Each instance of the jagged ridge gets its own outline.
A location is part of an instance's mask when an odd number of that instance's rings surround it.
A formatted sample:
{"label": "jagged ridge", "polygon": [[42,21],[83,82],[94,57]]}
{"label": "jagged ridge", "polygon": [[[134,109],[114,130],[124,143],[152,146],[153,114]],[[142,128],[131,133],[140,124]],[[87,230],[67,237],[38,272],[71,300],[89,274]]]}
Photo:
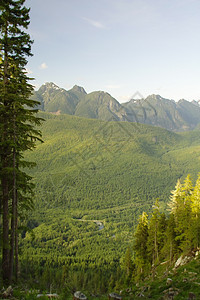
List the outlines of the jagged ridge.
{"label": "jagged ridge", "polygon": [[151,95],[144,99],[131,99],[129,102],[121,104],[108,93],[101,91],[92,92],[87,94],[84,88],[76,85],[68,91],[51,82],[52,83],[46,83],[40,87],[38,91],[35,91],[32,98],[39,101],[41,103],[39,108],[43,111],[59,114],[67,114],[81,116],[81,117],[97,119],[108,121],[118,121],[137,122],[161,127],[173,131],[182,131],[193,130],[200,122],[200,107],[197,101],[190,102],[186,100],[182,99],[177,102],[164,98],[159,95]]}

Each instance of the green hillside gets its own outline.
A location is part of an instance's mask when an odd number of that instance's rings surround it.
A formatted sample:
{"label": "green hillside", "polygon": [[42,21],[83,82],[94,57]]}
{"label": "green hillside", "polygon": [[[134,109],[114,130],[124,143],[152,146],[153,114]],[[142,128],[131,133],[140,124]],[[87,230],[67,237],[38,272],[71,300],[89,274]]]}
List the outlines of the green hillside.
{"label": "green hillside", "polygon": [[[188,169],[184,170],[181,165],[181,157],[175,155],[177,151],[181,154],[181,148],[189,147],[191,149],[196,146],[195,141],[190,144],[188,136],[180,135],[175,134],[162,129],[140,124],[128,123],[119,123],[105,122],[74,117],[70,116],[55,116],[43,114],[47,119],[42,128],[43,136],[45,143],[39,144],[36,150],[28,156],[32,160],[40,161],[32,173],[36,178],[38,192],[43,190],[41,185],[45,184],[51,189],[51,185],[55,185],[56,190],[51,196],[49,203],[50,207],[52,204],[52,199],[56,197],[58,203],[72,207],[77,207],[76,197],[81,199],[78,202],[78,207],[83,208],[106,208],[115,205],[130,203],[133,199],[137,199],[146,203],[151,203],[154,197],[161,197],[164,201],[168,198],[169,192],[177,179],[191,171],[195,171],[196,164],[188,166]],[[67,190],[60,194],[62,187]]]}
{"label": "green hillside", "polygon": [[[106,292],[112,285],[109,280],[112,276],[112,282],[123,282],[124,266],[123,258],[128,245],[132,244],[134,229],[139,215],[144,210],[149,211],[158,196],[163,210],[171,192],[178,178],[185,177],[189,172],[195,180],[199,171],[200,143],[200,131],[196,131],[179,134],[167,131],[161,128],[134,123],[123,122],[108,122],[65,115],[57,116],[45,113],[39,113],[46,120],[42,127],[44,143],[38,145],[36,150],[27,154],[26,158],[37,162],[37,167],[30,171],[36,184],[35,209],[29,216],[27,225],[33,231],[29,232],[24,231],[20,242],[22,254],[22,268],[25,276],[32,273],[33,277],[42,277],[41,282],[59,281],[65,269],[71,279],[70,284],[78,289],[87,288],[92,288],[97,291]],[[53,272],[56,276],[47,280],[45,276],[50,276],[52,268],[56,268]]]}
{"label": "green hillside", "polygon": [[[46,119],[42,128],[44,143],[38,145],[34,152],[27,154],[28,158],[39,162],[36,168],[32,171],[38,185],[38,190],[40,190],[39,186],[45,182],[56,185],[55,198],[57,194],[57,200],[61,204],[69,206],[76,206],[76,197],[80,197],[78,206],[82,208],[88,207],[97,208],[97,207],[104,208],[114,205],[129,203],[134,199],[141,200],[146,203],[152,203],[153,198],[160,197],[164,202],[168,197],[171,189],[178,178],[184,176],[188,173],[197,174],[199,170],[197,163],[200,143],[199,140],[200,133],[197,131],[179,134],[173,133],[157,127],[148,126],[143,124],[106,122],[96,120],[80,118],[66,115],[57,116],[41,113],[42,117]],[[57,189],[62,187],[68,187],[68,191],[63,194],[59,194]],[[70,194],[71,204],[68,205]]]}

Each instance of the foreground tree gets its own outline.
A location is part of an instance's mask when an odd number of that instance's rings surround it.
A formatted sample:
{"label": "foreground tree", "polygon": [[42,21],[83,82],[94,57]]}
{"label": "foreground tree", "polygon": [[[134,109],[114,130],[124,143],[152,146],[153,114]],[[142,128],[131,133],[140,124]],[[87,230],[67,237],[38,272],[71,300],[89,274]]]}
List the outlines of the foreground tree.
{"label": "foreground tree", "polygon": [[149,223],[148,237],[147,246],[147,251],[149,256],[149,260],[151,264],[152,270],[152,275],[154,278],[155,274],[155,269],[157,265],[159,265],[161,257],[160,256],[164,243],[166,226],[166,219],[165,214],[161,213],[158,198],[153,206],[153,209]]}
{"label": "foreground tree", "polygon": [[11,282],[12,278],[14,261],[14,250],[15,248],[16,266],[16,276],[18,265],[18,242],[17,238],[18,216],[18,208],[22,206],[30,207],[31,203],[32,188],[31,179],[21,168],[33,165],[22,160],[24,151],[34,148],[36,140],[40,138],[40,133],[34,126],[39,125],[41,121],[35,114],[37,112],[34,108],[38,103],[29,99],[33,89],[32,85],[28,83],[30,79],[26,74],[25,67],[27,63],[27,57],[31,55],[31,46],[32,42],[29,35],[25,31],[29,24],[29,10],[24,5],[25,0],[0,0],[0,97],[0,163],[1,167],[0,178],[1,201],[0,204],[3,217],[2,232],[2,265],[3,279],[5,283]]}
{"label": "foreground tree", "polygon": [[133,250],[134,248],[135,254],[135,261],[134,259],[135,267],[135,273],[137,279],[144,278],[144,277],[146,273],[149,269],[149,264],[147,250],[147,242],[149,233],[148,232],[148,216],[144,211],[140,217],[139,216],[139,220],[135,233],[135,240]]}
{"label": "foreground tree", "polygon": [[191,213],[192,217],[191,220],[192,226],[192,230],[189,232],[191,233],[192,245],[195,248],[199,248],[200,246],[200,175],[199,173],[191,198]]}
{"label": "foreground tree", "polygon": [[175,222],[176,239],[178,247],[181,251],[186,251],[191,248],[191,223],[192,199],[193,189],[192,182],[189,174],[185,179],[183,184],[181,184],[180,180],[178,180],[174,191],[172,191],[172,194],[169,205],[171,214],[173,214]]}
{"label": "foreground tree", "polygon": [[189,174],[182,185],[180,180],[178,180],[174,190],[171,193],[170,202],[168,203],[170,214],[166,215],[160,212],[158,200],[156,202],[150,215],[149,221],[145,212],[140,216],[137,228],[135,233],[134,256],[135,254],[134,264],[136,269],[135,276],[136,281],[143,278],[146,275],[150,275],[150,270],[154,277],[156,269],[160,264],[162,260],[167,268],[176,261],[179,256],[199,250],[200,244],[200,174],[199,174],[194,188]]}

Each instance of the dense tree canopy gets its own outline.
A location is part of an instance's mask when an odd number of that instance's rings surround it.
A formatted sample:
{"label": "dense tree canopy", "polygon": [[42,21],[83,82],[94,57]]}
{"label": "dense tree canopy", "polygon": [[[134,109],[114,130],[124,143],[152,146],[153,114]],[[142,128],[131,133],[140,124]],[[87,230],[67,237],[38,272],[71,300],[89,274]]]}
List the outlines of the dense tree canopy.
{"label": "dense tree canopy", "polygon": [[[135,252],[135,266],[136,278],[140,278],[145,275],[151,270],[153,276],[156,265],[157,267],[162,260],[166,259],[170,265],[178,255],[184,254],[199,248],[200,236],[200,173],[194,187],[193,186],[191,180],[190,175],[187,176],[183,184],[178,180],[174,190],[171,193],[169,204],[169,208],[170,214],[166,216],[165,214],[160,212],[158,200],[153,207],[153,211],[148,220],[145,211],[140,218],[135,234],[135,242],[134,246]],[[141,263],[139,265],[141,258],[146,259],[141,270]],[[145,255],[149,252],[149,256]]]}

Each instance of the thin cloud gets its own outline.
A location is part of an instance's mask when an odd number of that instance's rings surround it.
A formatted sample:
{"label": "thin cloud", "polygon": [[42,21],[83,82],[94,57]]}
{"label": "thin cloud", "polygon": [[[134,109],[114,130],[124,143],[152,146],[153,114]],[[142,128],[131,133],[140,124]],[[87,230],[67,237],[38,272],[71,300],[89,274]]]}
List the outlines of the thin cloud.
{"label": "thin cloud", "polygon": [[111,89],[118,89],[122,87],[121,85],[106,85],[106,88]]}
{"label": "thin cloud", "polygon": [[48,67],[46,63],[44,63],[46,62],[43,63],[38,67],[42,70],[49,68]]}
{"label": "thin cloud", "polygon": [[89,19],[87,18],[83,18],[84,20],[94,27],[101,29],[105,29],[105,27],[101,22],[94,20]]}
{"label": "thin cloud", "polygon": [[122,96],[118,96],[117,99],[120,103],[122,103],[129,102],[131,98],[131,96],[129,95],[120,95]]}
{"label": "thin cloud", "polygon": [[39,41],[44,41],[47,37],[47,36],[44,32],[33,30],[32,31],[30,28],[29,33],[31,37],[31,40],[32,38],[35,42],[36,40]]}

